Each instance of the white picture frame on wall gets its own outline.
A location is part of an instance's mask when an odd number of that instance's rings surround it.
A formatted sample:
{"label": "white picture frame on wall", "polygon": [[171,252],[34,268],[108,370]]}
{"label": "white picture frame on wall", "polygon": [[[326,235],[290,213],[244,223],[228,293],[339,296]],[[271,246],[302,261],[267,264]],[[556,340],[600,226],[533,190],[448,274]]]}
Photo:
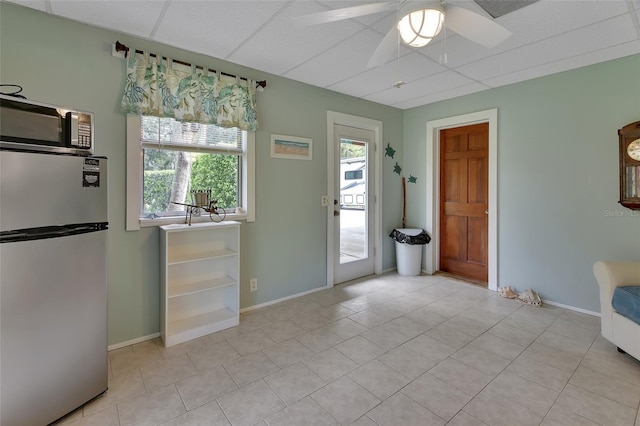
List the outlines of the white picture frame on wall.
{"label": "white picture frame on wall", "polygon": [[312,147],[313,141],[309,138],[308,138],[271,134],[271,157],[274,158],[312,160],[313,146]]}

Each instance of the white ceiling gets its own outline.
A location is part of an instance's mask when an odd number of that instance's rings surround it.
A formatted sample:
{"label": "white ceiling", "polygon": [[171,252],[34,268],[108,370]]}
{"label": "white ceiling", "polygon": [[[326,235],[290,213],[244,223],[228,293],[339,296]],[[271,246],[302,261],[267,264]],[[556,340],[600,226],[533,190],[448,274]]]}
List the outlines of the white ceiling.
{"label": "white ceiling", "polygon": [[[371,54],[395,21],[396,12],[382,13],[349,20],[302,28],[294,27],[290,18],[311,13],[369,3],[374,1],[315,0],[284,0],[234,1],[204,0],[10,0],[15,3],[74,20],[205,54],[245,66],[390,106],[405,109],[588,65],[640,53],[640,0],[541,0],[495,20],[514,34],[496,48],[485,48],[449,31],[444,31],[426,47],[418,49],[401,47],[399,60],[393,59],[383,66],[367,70],[366,65]],[[477,4],[470,0],[446,0],[450,3],[489,17]],[[408,83],[400,88],[391,87],[399,79]],[[447,63],[439,60],[446,53]]]}

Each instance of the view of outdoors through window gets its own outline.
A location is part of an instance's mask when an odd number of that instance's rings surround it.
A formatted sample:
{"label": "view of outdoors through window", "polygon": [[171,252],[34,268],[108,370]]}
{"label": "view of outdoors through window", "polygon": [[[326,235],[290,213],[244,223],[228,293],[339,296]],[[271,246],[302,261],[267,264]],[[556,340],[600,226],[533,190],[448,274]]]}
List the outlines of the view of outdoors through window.
{"label": "view of outdoors through window", "polygon": [[340,143],[340,202],[341,208],[354,208],[365,209],[365,201],[366,177],[364,172],[366,171],[366,144],[362,142],[341,138]]}
{"label": "view of outdoors through window", "polygon": [[364,158],[366,154],[366,146],[363,142],[354,141],[346,139],[341,139],[340,152],[340,159]]}
{"label": "view of outdoors through window", "polygon": [[146,218],[160,216],[181,215],[186,206],[174,203],[193,204],[190,191],[211,189],[212,198],[218,201],[217,205],[231,211],[239,204],[241,183],[240,179],[243,132],[236,128],[227,129],[211,125],[192,123],[184,123],[168,118],[149,117],[143,116],[141,129],[143,154],[143,187],[142,216]]}

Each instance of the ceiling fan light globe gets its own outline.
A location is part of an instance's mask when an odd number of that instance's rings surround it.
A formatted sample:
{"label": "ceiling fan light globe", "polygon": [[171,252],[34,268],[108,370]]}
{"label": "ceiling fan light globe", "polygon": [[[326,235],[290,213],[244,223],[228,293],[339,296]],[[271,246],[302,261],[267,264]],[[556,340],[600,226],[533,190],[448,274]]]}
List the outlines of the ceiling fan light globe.
{"label": "ceiling fan light globe", "polygon": [[407,14],[397,23],[397,28],[402,39],[405,43],[413,47],[422,47],[428,44],[440,31],[444,22],[444,14],[441,10],[435,9],[420,9]]}

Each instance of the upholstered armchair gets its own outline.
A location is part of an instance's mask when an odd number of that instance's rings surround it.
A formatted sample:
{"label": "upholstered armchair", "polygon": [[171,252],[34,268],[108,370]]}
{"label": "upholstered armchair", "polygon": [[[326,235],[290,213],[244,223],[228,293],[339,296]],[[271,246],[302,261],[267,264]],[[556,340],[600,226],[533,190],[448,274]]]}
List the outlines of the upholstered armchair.
{"label": "upholstered armchair", "polygon": [[[599,261],[594,264],[593,270],[600,288],[601,326],[602,336],[617,346],[619,351],[624,351],[640,361],[640,293],[636,287],[640,287],[640,262],[621,262]],[[615,293],[616,303],[611,304]],[[616,293],[617,287],[625,287],[625,289],[619,289]],[[618,305],[618,310],[613,306]]]}

